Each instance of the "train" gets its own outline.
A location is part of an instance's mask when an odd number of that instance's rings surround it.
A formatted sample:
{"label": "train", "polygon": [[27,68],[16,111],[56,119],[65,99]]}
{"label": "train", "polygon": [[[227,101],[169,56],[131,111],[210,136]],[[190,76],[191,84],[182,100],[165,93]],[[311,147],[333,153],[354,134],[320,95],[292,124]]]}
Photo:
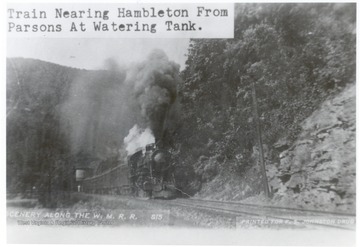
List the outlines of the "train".
{"label": "train", "polygon": [[167,150],[157,147],[155,143],[152,143],[128,156],[126,162],[120,162],[116,160],[110,162],[111,165],[106,168],[100,165],[94,170],[93,174],[85,177],[83,169],[77,170],[76,180],[80,191],[87,193],[121,195],[130,195],[143,198],[158,198],[169,199],[177,197],[176,183],[174,174],[175,166],[171,161],[171,155]]}

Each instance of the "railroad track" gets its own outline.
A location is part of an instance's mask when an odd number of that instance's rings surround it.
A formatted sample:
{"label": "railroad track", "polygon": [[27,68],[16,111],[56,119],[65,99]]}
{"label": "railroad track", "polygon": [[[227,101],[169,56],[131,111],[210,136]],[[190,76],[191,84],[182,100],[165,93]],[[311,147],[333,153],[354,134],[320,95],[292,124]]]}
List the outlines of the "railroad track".
{"label": "railroad track", "polygon": [[248,207],[265,209],[278,210],[285,212],[300,213],[310,215],[328,215],[333,216],[335,215],[347,217],[356,217],[356,215],[351,213],[325,211],[306,209],[296,208],[267,205],[262,205],[246,203],[227,201],[223,201],[209,200],[194,198],[193,198],[192,198],[186,200],[190,200],[196,202],[211,203],[215,203],[221,205],[234,205],[244,207]]}
{"label": "railroad track", "polygon": [[[236,202],[208,200],[191,198],[190,199],[158,200],[147,200],[131,197],[125,197],[121,196],[122,200],[133,201],[137,202],[143,205],[144,208],[153,208],[154,206],[159,209],[163,208],[171,210],[174,207],[179,207],[185,210],[185,214],[187,209],[194,209],[195,211],[204,212],[211,215],[218,216],[222,216],[235,220],[235,226],[237,227],[252,228],[250,227],[260,228],[264,227],[264,223],[266,228],[272,228],[276,229],[283,228],[295,228],[299,229],[310,228],[327,228],[349,230],[355,231],[355,214],[302,209],[252,204]],[[242,221],[246,225],[241,225]],[[114,197],[120,199],[118,196]]]}
{"label": "railroad track", "polygon": [[331,212],[315,210],[311,210],[281,207],[261,205],[232,202],[197,199],[178,199],[170,201],[166,201],[166,203],[174,206],[178,206],[186,208],[191,208],[199,210],[204,210],[211,213],[219,215],[226,215],[232,217],[236,217],[236,222],[243,222],[259,226],[258,224],[266,224],[281,225],[286,228],[286,226],[290,227],[301,228],[311,227],[320,228],[331,228],[349,230],[355,230],[355,215],[347,213]]}

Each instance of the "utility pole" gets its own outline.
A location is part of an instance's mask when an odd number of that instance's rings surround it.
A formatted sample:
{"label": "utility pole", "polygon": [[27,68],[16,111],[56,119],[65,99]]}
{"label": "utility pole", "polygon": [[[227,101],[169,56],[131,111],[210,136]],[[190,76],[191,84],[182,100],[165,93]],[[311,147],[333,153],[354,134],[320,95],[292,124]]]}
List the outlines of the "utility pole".
{"label": "utility pole", "polygon": [[270,198],[270,195],[268,183],[265,166],[262,139],[261,129],[259,117],[258,112],[258,108],[256,94],[255,83],[253,77],[252,80],[252,94],[254,109],[253,113],[254,113],[255,122],[258,140],[258,143],[260,155],[260,164],[263,180],[264,191],[266,196]]}

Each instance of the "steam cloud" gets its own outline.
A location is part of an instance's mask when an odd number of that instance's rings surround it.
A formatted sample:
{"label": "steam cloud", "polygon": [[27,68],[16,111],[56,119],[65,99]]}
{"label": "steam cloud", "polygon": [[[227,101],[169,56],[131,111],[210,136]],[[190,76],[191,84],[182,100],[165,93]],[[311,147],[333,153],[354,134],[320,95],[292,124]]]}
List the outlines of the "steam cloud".
{"label": "steam cloud", "polygon": [[124,138],[124,143],[126,147],[127,154],[130,155],[134,153],[138,150],[142,148],[146,147],[147,144],[155,143],[155,139],[149,128],[144,129],[146,130],[142,130],[137,126],[139,125],[134,125],[130,130],[128,135]]}

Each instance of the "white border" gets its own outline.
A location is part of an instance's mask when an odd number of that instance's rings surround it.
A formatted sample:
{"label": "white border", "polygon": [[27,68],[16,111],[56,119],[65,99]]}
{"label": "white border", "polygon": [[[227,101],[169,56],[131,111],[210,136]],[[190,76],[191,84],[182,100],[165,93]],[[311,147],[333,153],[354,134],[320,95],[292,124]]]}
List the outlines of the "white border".
{"label": "white border", "polygon": [[[0,92],[0,96],[2,100],[0,109],[0,114],[1,118],[0,123],[1,132],[0,137],[0,144],[2,152],[0,157],[0,173],[2,174],[0,177],[0,194],[2,197],[0,209],[0,221],[1,225],[0,230],[0,243],[6,244],[6,191],[5,189],[6,185],[5,181],[6,169],[6,119],[6,107],[5,103],[6,95],[6,74],[5,76],[6,60],[6,7],[6,3],[22,3],[29,2],[48,3],[69,2],[86,3],[90,2],[119,3],[119,2],[123,3],[128,2],[133,3],[170,2],[163,0],[153,1],[149,0],[135,1],[137,0],[129,1],[111,1],[89,0],[62,1],[58,0],[52,0],[34,1],[28,0],[26,1],[8,0],[6,1],[0,1],[0,8],[1,10],[0,15],[2,19],[0,28],[1,40],[5,42],[1,42],[1,52],[2,58],[0,61],[2,82]],[[222,2],[248,3],[250,2],[277,3],[290,2],[295,3],[302,2],[306,3],[313,2],[325,3],[326,2],[358,2],[356,1],[326,1],[322,0],[312,1],[258,1],[235,1],[223,0]],[[356,67],[357,71],[356,75],[358,75],[359,67],[358,59],[359,51],[359,45],[358,28],[357,29],[356,37],[357,53]],[[187,235],[176,235],[177,237],[191,239],[191,237],[195,237],[195,241],[199,237],[210,237],[214,235],[201,236],[196,233],[195,236]],[[204,3],[205,2],[220,2],[219,0],[212,0],[202,1],[198,0],[194,2]],[[195,1],[187,0],[180,1],[178,0],[173,0],[173,2],[187,2],[192,3]],[[357,116],[359,116],[359,100],[356,101],[357,112]],[[358,27],[359,13],[359,8],[357,3],[357,27]],[[357,139],[357,155],[358,153],[358,145],[359,135],[357,131],[356,135]],[[360,200],[358,195],[357,196],[357,212]],[[356,238],[356,242],[359,243],[359,236],[357,230]],[[279,231],[277,235],[280,237],[285,232]],[[357,188],[359,188],[359,178],[357,175]],[[357,85],[356,89],[358,96],[359,88]],[[219,243],[214,242],[212,243],[206,243],[210,245]],[[357,121],[357,130],[359,126],[359,121]],[[258,238],[265,237],[263,236],[255,236]],[[329,231],[327,236],[332,235]],[[359,216],[357,216],[357,220],[359,220]],[[333,245],[332,243],[327,245]],[[62,246],[61,244],[56,246]]]}

